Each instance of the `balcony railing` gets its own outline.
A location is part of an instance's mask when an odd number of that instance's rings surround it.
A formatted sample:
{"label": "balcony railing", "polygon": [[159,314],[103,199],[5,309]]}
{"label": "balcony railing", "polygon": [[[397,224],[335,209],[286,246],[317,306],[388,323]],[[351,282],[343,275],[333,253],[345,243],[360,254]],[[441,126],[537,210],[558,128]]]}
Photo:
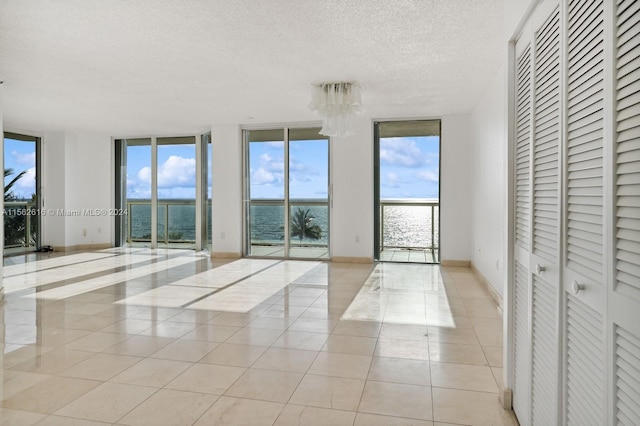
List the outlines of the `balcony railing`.
{"label": "balcony railing", "polygon": [[[387,199],[380,202],[380,223],[381,249],[410,250],[428,250],[435,254],[439,248],[439,200],[393,200]],[[195,243],[195,200],[158,200],[158,243]],[[284,199],[262,199],[249,201],[251,212],[251,245],[263,246],[284,245]],[[320,240],[294,237],[290,239],[290,247],[327,247],[329,228],[329,202],[325,199],[297,199],[289,201],[290,219],[297,208],[310,209],[315,219],[314,223],[321,227],[322,232]],[[151,200],[127,200],[127,242],[151,242]]]}
{"label": "balcony railing", "polygon": [[[249,201],[251,223],[250,228],[250,238],[252,246],[284,246],[284,199],[261,199]],[[321,227],[321,235],[320,239],[292,237],[290,239],[290,247],[328,247],[329,218],[329,203],[327,199],[291,199],[289,203],[290,211],[289,215],[290,221],[298,208],[305,210],[309,209],[314,219],[312,223]]]}
{"label": "balcony railing", "polygon": [[439,247],[439,200],[423,199],[386,199],[380,201],[380,242],[381,250],[390,249],[417,250],[428,250],[435,254]]}
{"label": "balcony railing", "polygon": [[[163,199],[157,201],[157,243],[195,243],[195,221],[196,213],[195,200]],[[128,199],[127,206],[126,228],[127,232],[127,242],[150,242],[152,233],[151,222],[151,200],[138,200]],[[207,206],[207,215],[211,216],[210,199]],[[211,221],[207,219],[207,227],[210,228]]]}
{"label": "balcony railing", "polygon": [[30,247],[36,245],[37,225],[37,216],[36,203],[31,201],[4,201],[4,249]]}

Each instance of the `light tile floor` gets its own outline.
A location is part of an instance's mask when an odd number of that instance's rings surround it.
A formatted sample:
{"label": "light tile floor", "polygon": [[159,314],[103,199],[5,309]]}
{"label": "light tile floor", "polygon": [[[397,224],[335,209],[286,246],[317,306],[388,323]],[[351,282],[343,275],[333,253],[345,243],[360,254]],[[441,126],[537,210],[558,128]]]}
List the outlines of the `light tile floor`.
{"label": "light tile floor", "polygon": [[516,424],[512,414],[499,407],[498,391],[502,373],[502,315],[469,269],[412,264],[367,265],[267,259],[211,260],[207,254],[184,250],[154,250],[136,248],[61,255],[54,253],[5,258],[5,301],[0,309],[2,384],[0,391],[0,425],[377,425]]}

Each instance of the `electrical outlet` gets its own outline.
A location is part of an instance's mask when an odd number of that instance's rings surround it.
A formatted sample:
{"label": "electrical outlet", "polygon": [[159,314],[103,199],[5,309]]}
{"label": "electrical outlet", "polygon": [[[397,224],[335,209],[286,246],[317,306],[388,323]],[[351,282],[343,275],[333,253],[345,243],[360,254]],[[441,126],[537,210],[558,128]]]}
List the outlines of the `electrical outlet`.
{"label": "electrical outlet", "polygon": [[86,237],[87,235],[87,230],[88,229],[84,228],[82,230],[82,235]]}

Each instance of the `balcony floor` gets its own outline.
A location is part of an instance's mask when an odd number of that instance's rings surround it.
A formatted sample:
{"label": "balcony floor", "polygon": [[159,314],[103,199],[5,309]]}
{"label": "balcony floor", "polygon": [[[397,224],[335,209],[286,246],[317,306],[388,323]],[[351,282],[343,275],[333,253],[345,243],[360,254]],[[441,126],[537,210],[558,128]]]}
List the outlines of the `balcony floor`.
{"label": "balcony floor", "polygon": [[380,252],[380,261],[385,262],[423,263],[439,263],[439,250],[434,251],[427,249],[422,250],[416,249],[409,250],[403,249],[386,248]]}

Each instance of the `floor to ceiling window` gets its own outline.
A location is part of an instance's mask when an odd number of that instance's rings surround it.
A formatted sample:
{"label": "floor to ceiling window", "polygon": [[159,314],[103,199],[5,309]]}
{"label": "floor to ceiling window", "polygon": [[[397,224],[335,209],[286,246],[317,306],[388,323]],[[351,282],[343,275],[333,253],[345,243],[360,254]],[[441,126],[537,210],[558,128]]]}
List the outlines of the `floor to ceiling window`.
{"label": "floor to ceiling window", "polygon": [[206,158],[202,160],[204,177],[203,182],[206,182],[206,205],[204,214],[206,218],[206,227],[205,234],[206,246],[210,251],[212,242],[212,175],[211,171],[212,165],[212,154],[211,133],[203,135],[204,144],[207,148],[206,153]]}
{"label": "floor to ceiling window", "polygon": [[429,263],[439,263],[440,133],[440,120],[425,120],[423,121],[396,121],[375,123],[375,221],[375,259],[383,261]]}
{"label": "floor to ceiling window", "polygon": [[210,185],[208,169],[210,154],[210,137],[206,136],[199,137],[192,136],[182,137],[166,137],[116,140],[116,153],[118,158],[117,177],[117,199],[127,213],[116,227],[117,241],[120,245],[139,245],[155,247],[190,247],[198,249],[207,248],[210,234]]}
{"label": "floor to ceiling window", "polygon": [[195,137],[177,137],[173,138],[157,138],[157,167],[156,171],[157,181],[156,187],[157,195],[157,238],[159,246],[171,244],[195,244],[196,240],[196,152]]}
{"label": "floor to ceiling window", "polygon": [[249,256],[289,258],[329,258],[329,222],[330,210],[329,187],[329,138],[319,134],[319,128],[281,128],[265,130],[245,130],[245,155],[246,159],[245,176],[245,254]]}
{"label": "floor to ceiling window", "polygon": [[39,246],[40,224],[40,217],[38,213],[40,205],[40,138],[13,133],[5,132],[4,137],[4,204],[5,208],[4,217],[4,243],[5,253],[19,252],[34,249]]}

